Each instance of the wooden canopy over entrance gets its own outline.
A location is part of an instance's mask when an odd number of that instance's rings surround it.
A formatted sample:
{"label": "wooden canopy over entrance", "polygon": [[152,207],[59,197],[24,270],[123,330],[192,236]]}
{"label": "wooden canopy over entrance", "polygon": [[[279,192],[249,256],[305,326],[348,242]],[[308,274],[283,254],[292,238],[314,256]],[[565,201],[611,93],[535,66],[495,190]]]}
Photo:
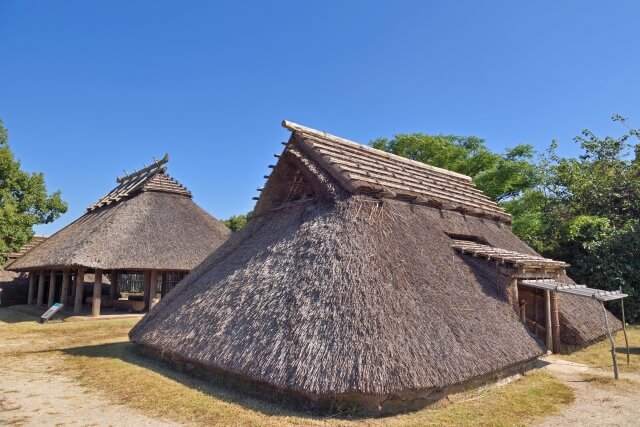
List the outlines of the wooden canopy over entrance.
{"label": "wooden canopy over entrance", "polygon": [[528,286],[541,289],[552,290],[562,293],[570,294],[582,297],[592,298],[601,302],[621,299],[627,297],[627,294],[623,294],[620,290],[614,291],[606,291],[593,288],[589,288],[585,285],[569,284],[550,279],[540,279],[538,280],[523,280],[521,284]]}
{"label": "wooden canopy over entrance", "polygon": [[[524,324],[532,329],[533,334],[544,333],[547,349],[556,353],[560,352],[560,323],[558,305],[558,294],[562,293],[597,300],[601,304],[604,315],[606,330],[610,340],[614,369],[615,378],[618,379],[618,369],[615,352],[615,348],[604,303],[608,301],[620,300],[622,311],[622,323],[627,349],[627,360],[629,360],[629,350],[625,327],[624,308],[623,299],[628,296],[620,289],[616,291],[606,291],[572,283],[566,283],[566,269],[570,264],[536,255],[526,254],[496,247],[469,240],[453,239],[451,247],[458,252],[480,258],[484,258],[488,261],[496,263],[498,273],[510,278],[510,285],[507,291],[507,298]],[[544,292],[544,316],[539,316],[536,301],[543,296],[535,294],[536,289]],[[530,299],[533,303],[533,319],[528,316],[526,307]],[[519,291],[520,286],[526,287]]]}

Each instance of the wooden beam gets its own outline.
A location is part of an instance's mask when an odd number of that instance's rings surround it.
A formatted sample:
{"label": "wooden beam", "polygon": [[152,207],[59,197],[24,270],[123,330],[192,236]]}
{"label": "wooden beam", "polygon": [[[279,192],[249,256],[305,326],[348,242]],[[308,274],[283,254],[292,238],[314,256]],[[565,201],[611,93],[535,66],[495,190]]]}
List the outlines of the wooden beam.
{"label": "wooden beam", "polygon": [[65,270],[63,271],[62,282],[61,291],[60,302],[63,306],[67,306],[68,291],[70,272],[69,270]]}
{"label": "wooden beam", "polygon": [[50,307],[55,303],[56,278],[56,273],[55,269],[50,271],[49,280],[49,289],[48,302],[47,306]]}
{"label": "wooden beam", "polygon": [[615,379],[619,379],[619,373],[616,356],[615,346],[611,331],[608,320],[607,312],[602,301],[601,300],[601,305],[604,313],[605,323],[608,335],[610,341],[611,351],[613,361],[614,371],[614,375]]}
{"label": "wooden beam", "polygon": [[[625,341],[626,347],[627,365],[631,364],[630,363],[630,356],[629,347],[626,330],[626,324],[624,306],[624,298],[620,299],[621,304],[622,326]],[[622,288],[620,285],[619,290],[619,291],[622,295]]]}
{"label": "wooden beam", "polygon": [[552,291],[550,300],[551,310],[552,335],[553,345],[553,353],[560,353],[560,326],[559,321],[558,298],[558,291]]}
{"label": "wooden beam", "polygon": [[35,286],[36,272],[34,271],[30,271],[29,274],[29,279],[28,296],[27,303],[28,305],[32,305],[35,303],[34,299],[35,291]]}
{"label": "wooden beam", "polygon": [[144,309],[149,311],[151,298],[150,299],[151,289],[151,271],[148,270],[144,272],[144,295],[143,293]]}
{"label": "wooden beam", "polygon": [[111,284],[110,289],[110,296],[111,300],[113,300],[117,299],[118,289],[119,271],[115,270],[111,272],[110,279]]}
{"label": "wooden beam", "polygon": [[82,311],[83,299],[84,277],[85,272],[84,268],[79,268],[76,275],[75,291],[74,310],[74,314],[80,314]]}
{"label": "wooden beam", "polygon": [[545,289],[545,309],[546,315],[545,324],[546,342],[547,352],[551,353],[553,348],[552,327],[551,303],[550,300],[550,291]]}
{"label": "wooden beam", "polygon": [[158,271],[154,270],[152,270],[150,276],[150,285],[149,306],[149,310],[154,307],[153,306],[153,300],[156,298],[157,294],[158,275]]}
{"label": "wooden beam", "polygon": [[92,302],[92,316],[96,317],[100,315],[101,296],[102,288],[102,270],[97,268],[96,267],[94,274],[95,277],[94,284]]}
{"label": "wooden beam", "polygon": [[44,301],[45,281],[45,271],[41,270],[39,273],[38,289],[37,296],[37,306],[40,307],[44,305]]}
{"label": "wooden beam", "polygon": [[168,276],[167,272],[162,272],[162,276],[161,291],[161,298],[162,300],[165,296],[167,292],[167,280]]}
{"label": "wooden beam", "polygon": [[510,282],[511,294],[512,300],[511,302],[515,312],[520,318],[519,294],[518,296],[518,279],[512,278]]}

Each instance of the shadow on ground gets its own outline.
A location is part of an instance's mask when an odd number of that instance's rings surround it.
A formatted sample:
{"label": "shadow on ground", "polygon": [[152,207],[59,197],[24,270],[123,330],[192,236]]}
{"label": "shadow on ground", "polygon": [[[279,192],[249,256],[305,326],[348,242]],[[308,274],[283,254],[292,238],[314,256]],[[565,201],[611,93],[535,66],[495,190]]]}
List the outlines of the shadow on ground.
{"label": "shadow on ground", "polygon": [[[632,355],[640,355],[640,347],[629,347],[629,354]],[[616,347],[615,350],[617,354],[620,354],[625,355],[627,351],[626,347]]]}
{"label": "shadow on ground", "polygon": [[234,381],[218,376],[202,378],[177,368],[169,363],[146,356],[135,344],[128,342],[119,342],[70,348],[61,350],[65,354],[75,356],[118,359],[124,362],[150,370],[164,377],[177,382],[191,389],[199,391],[224,402],[243,406],[247,409],[253,410],[269,416],[282,416],[303,417],[309,420],[319,421],[330,418],[353,419],[364,419],[372,417],[367,414],[357,412],[352,409],[338,408],[329,413],[321,413],[310,408],[302,408],[293,401],[287,400],[279,396],[270,396],[249,387],[238,386]]}

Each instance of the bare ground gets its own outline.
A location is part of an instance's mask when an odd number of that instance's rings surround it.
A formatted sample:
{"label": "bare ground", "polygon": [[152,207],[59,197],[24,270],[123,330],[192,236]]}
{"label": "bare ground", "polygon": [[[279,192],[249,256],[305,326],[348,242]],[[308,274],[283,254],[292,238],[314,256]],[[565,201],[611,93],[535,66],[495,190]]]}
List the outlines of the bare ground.
{"label": "bare ground", "polygon": [[11,370],[5,369],[0,378],[0,425],[27,426],[169,426],[174,424],[144,416],[125,406],[115,405],[99,395],[80,386],[77,382],[57,370],[56,356],[50,353],[26,356],[19,359],[19,367],[14,365]]}
{"label": "bare ground", "polygon": [[595,426],[637,426],[640,422],[640,404],[638,397],[640,390],[640,374],[634,372],[622,373],[617,381],[613,379],[613,372],[565,360],[560,356],[552,355],[544,358],[548,364],[543,368],[554,375],[558,379],[573,389],[575,396],[575,401],[569,406],[564,408],[560,414],[548,418],[539,426],[552,427],[566,425]]}

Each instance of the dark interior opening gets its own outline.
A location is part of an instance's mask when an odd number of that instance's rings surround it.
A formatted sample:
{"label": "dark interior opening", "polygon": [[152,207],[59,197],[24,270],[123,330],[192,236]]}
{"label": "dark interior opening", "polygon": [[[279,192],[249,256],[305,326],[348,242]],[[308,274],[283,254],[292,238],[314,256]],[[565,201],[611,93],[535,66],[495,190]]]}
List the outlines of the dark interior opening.
{"label": "dark interior opening", "polygon": [[488,241],[485,239],[479,236],[463,234],[450,233],[446,233],[451,239],[456,240],[461,240],[474,242],[479,244],[488,245],[489,245]]}

